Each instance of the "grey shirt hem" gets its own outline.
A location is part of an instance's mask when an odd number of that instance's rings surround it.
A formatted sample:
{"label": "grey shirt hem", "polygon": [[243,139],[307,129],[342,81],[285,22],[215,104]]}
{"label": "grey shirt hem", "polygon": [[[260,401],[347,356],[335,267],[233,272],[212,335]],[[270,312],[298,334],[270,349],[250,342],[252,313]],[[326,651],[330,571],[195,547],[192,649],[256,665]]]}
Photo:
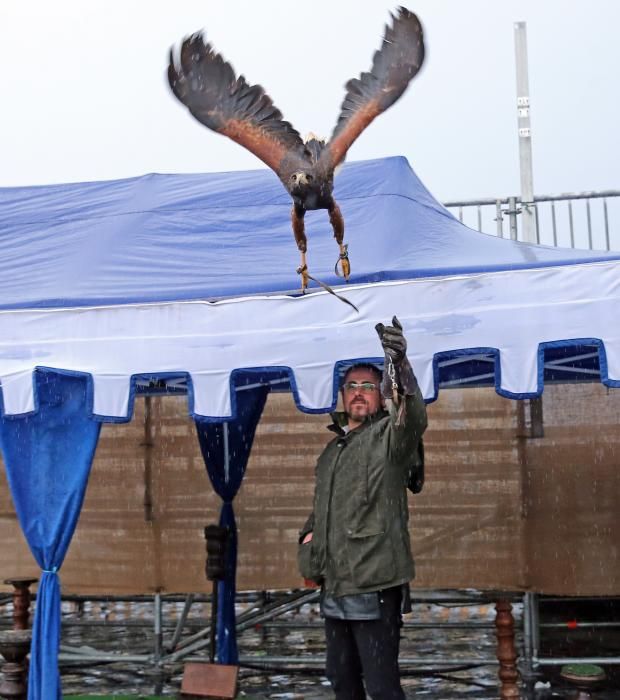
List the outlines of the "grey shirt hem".
{"label": "grey shirt hem", "polygon": [[[321,595],[320,608],[322,616],[331,619],[354,620],[375,620],[381,618],[380,603],[382,590],[372,592],[347,595],[335,597],[322,591]],[[409,584],[405,583],[398,586],[401,590],[401,613],[407,613],[411,611],[411,606]]]}

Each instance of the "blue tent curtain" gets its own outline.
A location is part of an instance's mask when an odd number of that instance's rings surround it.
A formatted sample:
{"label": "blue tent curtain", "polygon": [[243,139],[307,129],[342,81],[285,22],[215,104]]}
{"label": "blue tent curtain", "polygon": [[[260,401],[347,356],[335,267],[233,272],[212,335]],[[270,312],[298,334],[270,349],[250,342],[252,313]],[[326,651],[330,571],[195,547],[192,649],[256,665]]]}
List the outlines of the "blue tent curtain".
{"label": "blue tent curtain", "polygon": [[34,557],[42,570],[34,619],[28,693],[28,700],[48,700],[62,697],[57,657],[59,648],[61,614],[58,570],[62,565],[78,519],[100,430],[100,424],[89,417],[86,379],[81,377],[38,371],[35,376],[38,411],[23,418],[0,418],[0,441],[9,484],[20,524]]}
{"label": "blue tent curtain", "polygon": [[237,664],[238,656],[235,629],[235,608],[237,545],[237,535],[233,505],[233,501],[242,483],[257,425],[263,410],[269,388],[264,386],[237,392],[236,398],[237,418],[229,423],[217,423],[195,420],[201,450],[210,479],[216,492],[223,500],[219,524],[229,529],[225,566],[225,577],[218,585],[219,606],[217,624],[217,661],[222,664]]}

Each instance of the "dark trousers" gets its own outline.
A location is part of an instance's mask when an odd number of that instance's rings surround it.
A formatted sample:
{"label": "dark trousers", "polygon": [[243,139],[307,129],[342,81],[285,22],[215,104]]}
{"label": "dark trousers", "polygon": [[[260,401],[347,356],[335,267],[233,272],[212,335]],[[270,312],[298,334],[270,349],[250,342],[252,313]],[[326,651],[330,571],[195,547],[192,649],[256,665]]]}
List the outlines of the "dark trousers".
{"label": "dark trousers", "polygon": [[399,587],[380,592],[380,619],[372,620],[344,620],[325,617],[326,645],[327,650],[326,667],[326,674],[332,686],[337,700],[366,700],[366,691],[373,700],[404,700],[405,696],[401,687],[398,660],[401,622],[401,592]]}

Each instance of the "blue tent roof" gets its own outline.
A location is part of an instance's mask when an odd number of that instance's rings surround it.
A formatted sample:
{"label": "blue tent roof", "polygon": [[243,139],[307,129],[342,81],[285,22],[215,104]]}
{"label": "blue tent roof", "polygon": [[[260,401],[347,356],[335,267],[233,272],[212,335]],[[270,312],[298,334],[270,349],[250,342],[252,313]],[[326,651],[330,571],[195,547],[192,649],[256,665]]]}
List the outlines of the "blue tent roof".
{"label": "blue tent roof", "polygon": [[[259,293],[296,292],[301,284],[295,270],[300,262],[290,223],[290,198],[271,170],[189,175],[151,175],[115,181],[0,189],[0,308],[28,308],[216,298]],[[351,281],[360,283],[470,272],[527,268],[616,259],[620,255],[528,245],[478,233],[461,224],[431,196],[402,156],[348,164],[337,177],[335,194],[343,212],[352,266]],[[326,211],[314,211],[306,216],[310,274],[332,285],[342,281],[333,274],[338,253]]]}

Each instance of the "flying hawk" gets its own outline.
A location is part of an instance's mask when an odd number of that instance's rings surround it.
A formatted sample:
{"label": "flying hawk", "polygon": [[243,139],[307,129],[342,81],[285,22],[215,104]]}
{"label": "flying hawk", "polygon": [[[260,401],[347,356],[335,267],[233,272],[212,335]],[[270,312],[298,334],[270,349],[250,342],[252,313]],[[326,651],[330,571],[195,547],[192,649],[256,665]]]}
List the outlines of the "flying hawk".
{"label": "flying hawk", "polygon": [[292,198],[292,227],[302,262],[297,270],[302,279],[302,292],[306,289],[309,276],[306,258],[307,244],[303,219],[307,210],[327,209],[340,254],[336,266],[336,274],[340,265],[345,280],[349,279],[350,269],[347,246],[344,242],[344,222],[341,211],[333,196],[334,172],[355,140],[374,119],[397,101],[422,66],[424,55],[423,30],[416,15],[401,6],[392,17],[392,26],[386,25],[382,46],[375,52],[371,70],[348,82],[339,117],[330,140],[326,142],[311,135],[304,141],[290,123],[284,120],[281,113],[261,86],[248,84],[242,75],[238,77],[229,63],[196,33],[183,40],[177,62],[171,48],[168,78],[172,91],[196,119],[211,129],[227,136],[252,152],[275,172]]}

